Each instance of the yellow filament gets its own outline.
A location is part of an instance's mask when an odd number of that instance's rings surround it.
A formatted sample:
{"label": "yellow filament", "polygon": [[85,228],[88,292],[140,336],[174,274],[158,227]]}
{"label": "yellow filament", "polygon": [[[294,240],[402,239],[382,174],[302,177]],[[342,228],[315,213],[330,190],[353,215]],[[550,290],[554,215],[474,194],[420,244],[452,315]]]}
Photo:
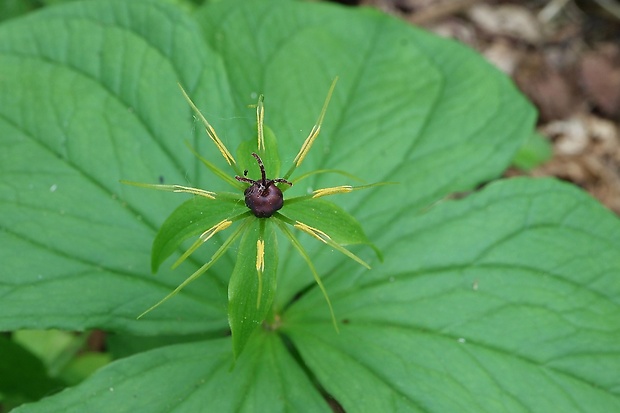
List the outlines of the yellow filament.
{"label": "yellow filament", "polygon": [[302,163],[313,144],[315,140],[318,136],[320,132],[321,125],[314,125],[309,135],[304,142],[300,151],[294,160],[295,164],[298,167]]}
{"label": "yellow filament", "polygon": [[263,283],[262,277],[264,270],[264,240],[258,238],[257,243],[257,252],[256,265],[258,281],[257,294],[257,309],[259,309],[261,303]]}
{"label": "yellow filament", "polygon": [[214,234],[227,228],[232,224],[232,220],[223,220],[218,223],[206,231],[201,234],[200,239],[204,242],[208,241]]}
{"label": "yellow filament", "polygon": [[313,195],[312,198],[317,198],[330,195],[342,193],[348,193],[352,191],[353,191],[353,187],[349,185],[344,185],[342,186],[332,187],[320,189],[313,191]]}
{"label": "yellow filament", "polygon": [[195,251],[204,243],[210,239],[217,233],[229,227],[233,222],[229,220],[223,220],[216,224],[212,227],[205,231],[200,235],[199,239],[195,241],[190,248],[186,251],[182,255],[172,266],[173,269],[177,267]]}
{"label": "yellow filament", "polygon": [[322,242],[327,244],[331,239],[327,234],[322,231],[307,225],[301,222],[296,221],[294,227],[307,233]]}
{"label": "yellow filament", "polygon": [[327,108],[332,96],[335,87],[339,77],[335,77],[331,85],[327,95],[322,109],[318,119],[316,123],[313,127],[310,133],[304,142],[299,152],[295,158],[294,163],[296,167],[300,166],[319,134]]}
{"label": "yellow filament", "polygon": [[161,190],[170,192],[181,193],[190,193],[195,195],[199,195],[211,199],[215,199],[217,193],[196,188],[179,185],[173,185],[151,184],[130,181],[122,180],[121,179],[121,183],[130,185],[138,187]]}
{"label": "yellow filament", "polygon": [[264,112],[263,95],[260,95],[257,106],[257,118],[258,140],[258,151],[265,151],[264,133],[263,129],[264,117]]}
{"label": "yellow filament", "polygon": [[181,193],[190,193],[196,195],[203,196],[210,199],[215,199],[215,197],[216,193],[196,188],[183,186],[179,185],[170,185],[173,187],[172,192]]}

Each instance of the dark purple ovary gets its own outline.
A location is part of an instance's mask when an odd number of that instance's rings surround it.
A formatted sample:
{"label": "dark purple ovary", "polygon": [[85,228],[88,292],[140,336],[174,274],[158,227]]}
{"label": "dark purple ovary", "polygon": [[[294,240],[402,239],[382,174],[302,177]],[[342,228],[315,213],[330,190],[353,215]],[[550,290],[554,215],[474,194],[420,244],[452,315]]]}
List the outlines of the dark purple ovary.
{"label": "dark purple ovary", "polygon": [[267,218],[271,216],[283,206],[283,195],[280,189],[274,184],[271,181],[267,188],[261,188],[261,185],[256,183],[247,188],[244,193],[246,206],[253,212],[256,217],[263,218]]}
{"label": "dark purple ovary", "polygon": [[254,180],[246,177],[248,171],[244,169],[244,176],[235,176],[235,179],[241,182],[249,183],[250,185],[244,192],[246,206],[253,212],[256,217],[262,218],[266,218],[270,217],[283,206],[283,196],[282,191],[274,184],[283,183],[292,186],[293,184],[285,179],[281,178],[273,179],[267,179],[263,162],[261,158],[255,153],[251,153],[258,163],[261,173],[261,180]]}

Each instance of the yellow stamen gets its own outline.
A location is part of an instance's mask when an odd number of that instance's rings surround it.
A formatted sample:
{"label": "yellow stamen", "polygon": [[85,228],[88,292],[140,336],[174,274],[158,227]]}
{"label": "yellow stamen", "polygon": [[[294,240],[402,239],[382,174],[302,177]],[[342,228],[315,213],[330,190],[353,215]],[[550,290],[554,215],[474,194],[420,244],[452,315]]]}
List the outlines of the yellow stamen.
{"label": "yellow stamen", "polygon": [[192,194],[206,197],[210,199],[215,199],[216,193],[196,188],[183,186],[179,185],[171,185],[173,188],[172,192],[181,193],[190,193]]}
{"label": "yellow stamen", "polygon": [[222,155],[225,159],[229,165],[236,163],[233,157],[224,144],[219,138],[216,133],[214,129],[196,106],[180,84],[179,85],[184,97],[192,109],[196,114],[203,124],[209,136],[215,144]]}
{"label": "yellow stamen", "polygon": [[350,258],[367,268],[370,269],[369,265],[354,254],[345,248],[341,245],[333,241],[331,237],[324,232],[301,222],[295,221],[294,227],[300,230],[305,232],[320,241],[328,245]]}
{"label": "yellow stamen", "polygon": [[330,195],[342,193],[348,193],[352,191],[353,191],[353,187],[349,185],[344,185],[342,186],[332,187],[320,189],[313,191],[313,195],[312,198],[317,198]]}
{"label": "yellow stamen", "polygon": [[264,151],[265,147],[263,127],[264,119],[264,108],[263,99],[265,98],[260,94],[257,106],[257,118],[258,140],[258,144],[257,146],[259,151]]}
{"label": "yellow stamen", "polygon": [[332,240],[327,234],[322,231],[307,225],[301,222],[296,221],[294,227],[307,233],[322,242],[327,243]]}
{"label": "yellow stamen", "polygon": [[261,308],[260,307],[262,295],[262,277],[264,270],[264,240],[258,238],[257,243],[257,252],[256,265],[258,281],[257,294],[257,309]]}
{"label": "yellow stamen", "polygon": [[304,142],[299,152],[295,158],[294,162],[297,167],[302,163],[314,142],[314,141],[318,136],[320,132],[321,125],[314,125],[309,135]]}
{"label": "yellow stamen", "polygon": [[258,238],[257,243],[257,252],[256,267],[257,271],[264,271],[264,240]]}
{"label": "yellow stamen", "polygon": [[212,227],[202,233],[197,241],[173,264],[172,268],[176,268],[199,247],[210,239],[217,233],[227,228],[232,224],[232,220],[223,220],[216,224]]}
{"label": "yellow stamen", "polygon": [[161,190],[170,192],[181,193],[188,193],[205,197],[211,199],[215,199],[216,193],[213,192],[191,187],[179,185],[171,185],[151,184],[135,182],[131,181],[121,180],[121,183],[139,187]]}
{"label": "yellow stamen", "polygon": [[204,242],[208,241],[214,234],[227,228],[232,224],[231,220],[226,219],[226,220],[221,221],[212,227],[201,234],[200,239]]}
{"label": "yellow stamen", "polygon": [[321,126],[329,103],[338,79],[337,76],[333,81],[331,85],[324,103],[322,110],[316,123],[313,127],[294,160],[295,167],[299,167],[301,163],[302,163],[313,144],[315,140],[318,136],[320,132]]}

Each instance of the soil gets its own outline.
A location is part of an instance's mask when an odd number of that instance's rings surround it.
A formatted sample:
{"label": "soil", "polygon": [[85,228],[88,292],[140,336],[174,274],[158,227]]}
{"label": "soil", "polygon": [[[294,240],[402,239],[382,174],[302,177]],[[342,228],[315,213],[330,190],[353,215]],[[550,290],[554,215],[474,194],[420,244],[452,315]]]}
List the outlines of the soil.
{"label": "soil", "polygon": [[535,169],[525,172],[512,168],[506,175],[552,176],[571,182],[583,188],[620,216],[620,0],[529,0],[523,1],[501,0],[347,0],[343,3],[374,7],[442,36],[455,39],[471,47],[512,78],[516,84],[538,109],[539,114],[537,130],[553,144],[553,157]]}

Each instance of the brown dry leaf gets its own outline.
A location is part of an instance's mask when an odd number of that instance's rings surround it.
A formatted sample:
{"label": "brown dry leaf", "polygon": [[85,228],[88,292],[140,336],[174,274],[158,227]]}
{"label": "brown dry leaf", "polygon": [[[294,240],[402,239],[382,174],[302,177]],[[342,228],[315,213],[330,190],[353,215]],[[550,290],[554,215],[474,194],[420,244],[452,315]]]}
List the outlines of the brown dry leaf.
{"label": "brown dry leaf", "polygon": [[514,75],[514,79],[521,91],[527,95],[538,108],[541,122],[547,122],[551,120],[562,119],[567,118],[576,111],[579,105],[577,100],[576,91],[564,74],[548,64],[542,52],[532,52],[525,57],[521,62]]}
{"label": "brown dry leaf", "polygon": [[507,36],[527,42],[531,44],[537,44],[541,42],[543,38],[543,32],[540,23],[534,15],[526,8],[522,6],[509,4],[497,6],[491,6],[487,4],[479,4],[469,8],[468,15],[471,20],[483,30],[492,35]]}
{"label": "brown dry leaf", "polygon": [[574,183],[582,187],[611,209],[620,215],[620,137],[618,125],[608,120],[588,114],[576,116],[566,120],[552,122],[540,128],[541,133],[551,137],[555,140],[553,160],[532,171],[533,176],[555,176]]}
{"label": "brown dry leaf", "polygon": [[488,61],[503,72],[510,76],[513,76],[523,57],[524,53],[510,41],[504,38],[496,38],[483,52],[483,54]]}
{"label": "brown dry leaf", "polygon": [[580,83],[591,102],[605,115],[620,120],[620,47],[616,44],[605,44],[600,46],[597,50],[587,53],[583,56],[580,67]]}

